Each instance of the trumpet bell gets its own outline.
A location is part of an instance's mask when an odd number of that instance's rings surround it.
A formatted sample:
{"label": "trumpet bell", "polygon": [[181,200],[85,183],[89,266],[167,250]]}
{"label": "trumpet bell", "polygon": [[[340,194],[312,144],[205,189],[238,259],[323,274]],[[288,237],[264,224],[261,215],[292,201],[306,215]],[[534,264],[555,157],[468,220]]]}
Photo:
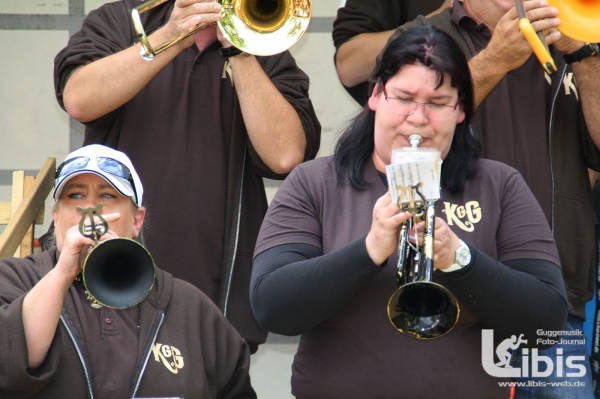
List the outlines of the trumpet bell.
{"label": "trumpet bell", "polygon": [[588,43],[596,43],[600,42],[600,0],[548,0],[548,5],[558,8],[561,22],[558,28],[561,33],[572,39]]}
{"label": "trumpet bell", "polygon": [[112,308],[121,309],[137,305],[146,297],[153,285],[155,276],[155,268],[153,260],[148,251],[139,242],[126,238],[116,238],[100,242],[94,247],[85,260],[82,273],[83,282],[89,294],[101,305]]}
{"label": "trumpet bell", "polygon": [[266,56],[280,53],[288,49],[298,41],[307,29],[311,17],[312,7],[312,0],[218,0],[222,7],[222,19],[217,23],[223,35],[234,46],[247,53],[260,56]]}
{"label": "trumpet bell", "polygon": [[400,332],[417,339],[433,339],[441,337],[453,329],[459,318],[459,306],[454,296],[448,289],[437,283],[426,281],[418,281],[401,286],[391,297],[388,304],[388,317],[393,326]]}
{"label": "trumpet bell", "polygon": [[263,33],[268,33],[276,31],[284,24],[288,17],[290,5],[290,1],[274,0],[264,0],[258,1],[238,1],[235,5],[237,13],[242,21],[251,29]]}

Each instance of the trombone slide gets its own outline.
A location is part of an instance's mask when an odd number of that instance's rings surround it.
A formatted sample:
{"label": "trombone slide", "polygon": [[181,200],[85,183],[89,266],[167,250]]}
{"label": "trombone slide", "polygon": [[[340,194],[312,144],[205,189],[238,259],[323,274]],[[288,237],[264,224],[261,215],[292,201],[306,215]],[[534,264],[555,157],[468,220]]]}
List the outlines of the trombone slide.
{"label": "trombone slide", "polygon": [[553,59],[550,54],[544,38],[541,32],[536,33],[525,13],[523,5],[523,0],[515,0],[515,4],[519,17],[519,27],[525,38],[529,44],[540,63],[547,73],[551,74],[557,71],[557,68]]}
{"label": "trombone slide", "polygon": [[542,66],[549,75],[557,71],[555,63],[543,41],[543,36],[535,32],[528,18],[521,18],[519,21],[519,27]]}

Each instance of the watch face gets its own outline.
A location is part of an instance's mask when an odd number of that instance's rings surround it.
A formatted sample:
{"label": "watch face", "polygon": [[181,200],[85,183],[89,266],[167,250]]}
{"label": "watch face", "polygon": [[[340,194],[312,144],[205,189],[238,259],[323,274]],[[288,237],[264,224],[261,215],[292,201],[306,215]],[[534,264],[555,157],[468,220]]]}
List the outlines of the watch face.
{"label": "watch face", "polygon": [[456,263],[460,264],[461,266],[465,266],[470,263],[471,258],[471,254],[469,249],[467,245],[462,245],[456,252]]}

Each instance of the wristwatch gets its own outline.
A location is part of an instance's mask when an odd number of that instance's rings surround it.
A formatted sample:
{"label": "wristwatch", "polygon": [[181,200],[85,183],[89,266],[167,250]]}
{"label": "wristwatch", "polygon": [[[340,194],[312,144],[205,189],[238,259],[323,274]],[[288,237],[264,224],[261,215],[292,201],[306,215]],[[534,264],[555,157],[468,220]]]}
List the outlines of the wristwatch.
{"label": "wristwatch", "polygon": [[583,47],[576,51],[570,54],[564,54],[563,57],[565,61],[569,64],[576,62],[579,62],[591,56],[598,56],[600,53],[600,47],[598,43],[586,43]]}
{"label": "wristwatch", "polygon": [[456,249],[455,254],[454,262],[451,266],[446,269],[439,269],[443,272],[451,272],[459,270],[463,268],[468,265],[471,261],[471,253],[469,247],[460,239],[460,246]]}
{"label": "wristwatch", "polygon": [[220,54],[222,58],[227,59],[231,57],[236,57],[234,56],[241,55],[247,56],[251,55],[233,46],[231,46],[226,48],[223,47],[219,49]]}

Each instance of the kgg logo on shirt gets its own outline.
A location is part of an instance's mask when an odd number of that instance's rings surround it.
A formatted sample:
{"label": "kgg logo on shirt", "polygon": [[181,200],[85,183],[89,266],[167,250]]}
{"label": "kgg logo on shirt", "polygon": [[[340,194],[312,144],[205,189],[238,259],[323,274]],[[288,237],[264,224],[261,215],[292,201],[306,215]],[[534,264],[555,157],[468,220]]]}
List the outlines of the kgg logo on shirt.
{"label": "kgg logo on shirt", "polygon": [[172,346],[156,343],[152,349],[154,356],[155,361],[160,362],[161,360],[163,364],[171,373],[177,374],[179,369],[184,368],[184,360],[180,350]]}
{"label": "kgg logo on shirt", "polygon": [[469,201],[464,206],[460,206],[446,202],[444,202],[444,209],[442,212],[446,213],[447,224],[450,226],[452,225],[456,225],[463,230],[470,232],[474,231],[475,225],[477,223],[482,219],[482,212],[478,201]]}

